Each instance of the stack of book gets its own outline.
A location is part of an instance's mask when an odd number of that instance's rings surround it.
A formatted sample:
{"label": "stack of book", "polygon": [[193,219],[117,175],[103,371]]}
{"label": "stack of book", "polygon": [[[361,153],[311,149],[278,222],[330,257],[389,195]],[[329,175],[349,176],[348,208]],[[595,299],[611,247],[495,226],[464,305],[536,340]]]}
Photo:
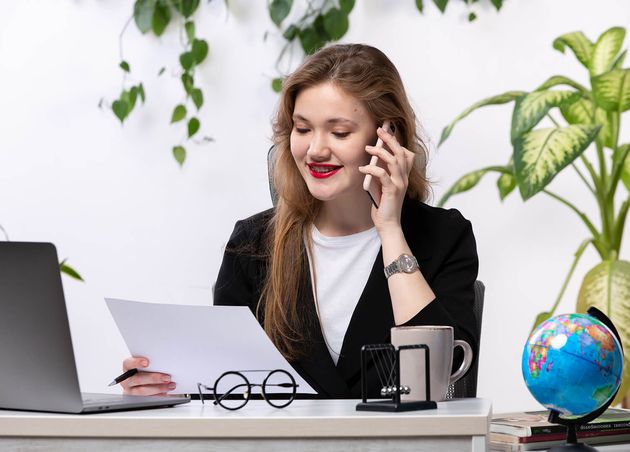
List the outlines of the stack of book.
{"label": "stack of book", "polygon": [[[547,420],[549,411],[532,411],[494,415],[490,427],[490,451],[511,452],[546,449],[565,442],[567,430],[565,426],[549,423]],[[629,443],[630,451],[630,410],[623,409],[609,408],[603,415],[591,422],[578,427],[577,434],[579,441],[588,444]]]}

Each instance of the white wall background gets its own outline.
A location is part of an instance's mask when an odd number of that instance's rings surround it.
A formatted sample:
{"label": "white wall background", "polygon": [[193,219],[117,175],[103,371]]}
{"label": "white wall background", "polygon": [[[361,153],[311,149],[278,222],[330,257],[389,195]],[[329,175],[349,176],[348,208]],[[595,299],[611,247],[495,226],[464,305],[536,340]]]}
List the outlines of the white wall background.
{"label": "white wall background", "polygon": [[[176,26],[160,38],[142,37],[132,25],[124,37],[125,58],[131,63],[133,76],[144,82],[148,99],[122,127],[110,111],[96,108],[101,96],[113,101],[121,86],[117,37],[132,10],[132,1],[24,0],[3,2],[0,14],[0,222],[13,240],[52,241],[87,280],[84,284],[64,278],[66,294],[81,384],[85,391],[100,391],[120,371],[120,362],[128,353],[103,301],[104,296],[184,304],[211,304],[211,287],[222,259],[222,250],[235,221],[270,206],[266,172],[266,153],[276,96],[269,88],[281,42],[262,1],[229,0],[229,13],[222,1],[201,2],[197,30],[210,44],[210,56],[199,72],[207,100],[202,112],[203,132],[217,140],[211,145],[189,148],[189,158],[181,170],[171,156],[170,147],[181,138],[182,128],[168,126],[171,110],[182,94],[176,74],[180,47]],[[550,45],[559,34],[582,29],[592,40],[610,26],[630,24],[630,3],[626,0],[507,0],[500,14],[482,0],[476,22],[468,23],[465,8],[454,0],[442,16],[428,0],[424,17],[419,15],[412,1],[358,0],[345,42],[365,42],[381,48],[398,67],[428,135],[437,143],[442,127],[467,106],[484,97],[512,89],[531,90],[552,74],[564,74],[586,83],[586,76],[572,56],[559,54]],[[521,381],[520,362],[522,346],[536,314],[551,307],[579,242],[587,236],[585,229],[568,209],[540,196],[524,204],[515,192],[502,205],[495,190],[495,176],[489,176],[475,191],[453,198],[450,205],[459,208],[475,227],[481,265],[479,277],[487,284],[478,395],[492,398],[495,412],[539,407]],[[482,110],[459,125],[446,145],[431,154],[431,170],[436,200],[462,173],[491,164],[503,164],[509,159],[510,106]],[[595,206],[575,176],[566,173],[553,182],[552,189],[576,200],[585,211],[595,214]],[[572,312],[581,276],[598,261],[591,250],[583,258],[559,310]],[[158,79],[155,74],[165,64],[168,71]],[[630,139],[627,123],[622,141]]]}

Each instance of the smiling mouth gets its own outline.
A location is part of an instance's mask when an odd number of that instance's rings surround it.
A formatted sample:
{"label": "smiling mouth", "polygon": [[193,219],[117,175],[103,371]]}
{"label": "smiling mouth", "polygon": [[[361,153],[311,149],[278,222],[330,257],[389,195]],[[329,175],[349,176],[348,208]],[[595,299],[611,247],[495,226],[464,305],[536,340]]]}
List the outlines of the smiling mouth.
{"label": "smiling mouth", "polygon": [[342,166],[325,164],[307,164],[307,165],[312,176],[316,178],[326,178],[331,176],[335,173],[342,168]]}

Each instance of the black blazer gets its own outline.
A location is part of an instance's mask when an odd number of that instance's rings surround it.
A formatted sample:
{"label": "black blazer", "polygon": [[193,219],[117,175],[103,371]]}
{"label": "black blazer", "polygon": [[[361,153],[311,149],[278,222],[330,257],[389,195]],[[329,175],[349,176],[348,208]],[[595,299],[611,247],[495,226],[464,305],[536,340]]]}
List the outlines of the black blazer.
{"label": "black blazer", "polygon": [[[403,231],[410,248],[417,259],[422,273],[436,295],[435,299],[404,325],[448,325],[453,327],[455,338],[467,341],[472,347],[476,358],[479,340],[473,309],[474,294],[473,287],[478,271],[478,259],[471,224],[455,209],[448,210],[432,207],[407,198],[403,204],[401,220]],[[310,274],[300,292],[300,308],[308,326],[306,352],[303,357],[291,363],[297,372],[317,390],[319,396],[326,398],[361,398],[360,350],[363,345],[390,342],[390,329],[395,326],[381,250],[374,263],[371,273],[353,314],[344,339],[340,356],[336,367],[324,342],[313,299]],[[214,290],[214,304],[248,306],[255,314],[267,269],[264,244],[266,227],[273,213],[271,209],[237,222],[227,245]],[[375,370],[368,371],[369,397],[377,397],[381,388]],[[461,363],[462,355],[458,347],[454,360],[454,368]]]}

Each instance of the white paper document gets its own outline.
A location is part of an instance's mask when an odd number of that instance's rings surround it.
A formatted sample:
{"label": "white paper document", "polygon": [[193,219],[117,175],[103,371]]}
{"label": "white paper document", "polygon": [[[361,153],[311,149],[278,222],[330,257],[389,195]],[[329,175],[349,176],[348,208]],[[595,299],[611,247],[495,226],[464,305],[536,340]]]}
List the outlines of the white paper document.
{"label": "white paper document", "polygon": [[[132,355],[147,357],[151,365],[145,370],[169,373],[177,386],[173,393],[198,393],[197,383],[213,386],[215,381],[224,371],[266,370],[284,369],[296,379],[298,393],[316,393],[314,389],[304,381],[275,347],[247,306],[197,306],[149,303],[106,298],[107,305]],[[265,374],[255,373],[250,382],[261,384]],[[249,380],[251,374],[245,374]]]}

